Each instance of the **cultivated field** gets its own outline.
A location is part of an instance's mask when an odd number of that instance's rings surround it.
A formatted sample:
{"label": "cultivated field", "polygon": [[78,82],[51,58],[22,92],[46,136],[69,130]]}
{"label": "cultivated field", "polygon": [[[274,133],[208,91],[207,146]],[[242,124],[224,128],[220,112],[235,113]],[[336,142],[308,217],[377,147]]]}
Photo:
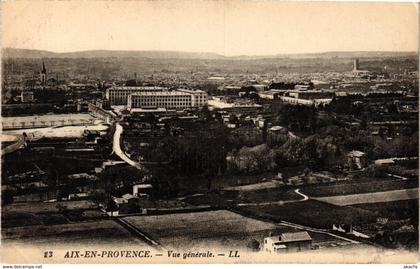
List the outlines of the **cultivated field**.
{"label": "cultivated field", "polygon": [[419,208],[418,199],[414,199],[410,200],[404,200],[388,202],[374,203],[361,204],[353,205],[353,207],[364,209],[379,214],[384,217],[391,219],[403,219],[412,218],[413,220],[418,222],[419,214]]}
{"label": "cultivated field", "polygon": [[276,221],[286,221],[310,227],[327,229],[331,229],[333,224],[361,224],[374,222],[379,215],[367,210],[365,210],[348,206],[338,206],[331,204],[311,199],[305,201],[280,205],[256,206],[242,207],[241,210],[246,214],[262,217]]}
{"label": "cultivated field", "polygon": [[2,207],[2,214],[11,212],[18,213],[55,213],[61,210],[83,210],[94,209],[98,207],[93,201],[82,200],[84,201],[75,201],[53,202],[46,202],[24,203],[15,203]]}
{"label": "cultivated field", "polygon": [[[212,211],[193,213],[172,214],[152,216],[140,216],[126,217],[125,219],[165,247],[188,248],[188,249],[222,245],[228,247],[233,247],[246,248],[248,242],[254,239],[261,241],[263,237],[268,236],[270,232],[280,230],[277,226],[273,224],[241,216],[241,215],[225,210],[219,210],[217,211]],[[283,230],[290,230],[290,228],[283,228]]]}
{"label": "cultivated field", "polygon": [[319,197],[315,199],[317,200],[340,206],[344,206],[358,204],[374,203],[389,202],[403,200],[417,199],[419,197],[418,192],[418,188],[412,188],[410,189],[396,190],[381,192],[363,193],[337,196]]}
{"label": "cultivated field", "polygon": [[14,242],[14,241],[45,244],[52,244],[56,243],[67,244],[80,244],[91,245],[95,244],[132,243],[140,244],[141,246],[146,244],[136,239],[127,231],[118,224],[111,220],[102,220],[100,221],[88,222],[72,223],[57,225],[51,225],[47,226],[43,225],[35,225],[28,227],[18,227],[2,229],[2,240],[9,242]]}
{"label": "cultivated field", "polygon": [[192,196],[184,200],[186,202],[197,205],[207,204],[212,205],[226,205],[226,202],[230,204],[235,205],[239,203],[251,203],[274,202],[296,200],[303,198],[292,190],[285,190],[281,188],[269,188],[267,189],[263,189],[252,191],[222,191],[218,194],[212,193],[208,193],[204,195],[196,196]]}
{"label": "cultivated field", "polygon": [[28,136],[27,140],[37,140],[43,138],[73,138],[82,137],[85,130],[98,131],[106,131],[109,127],[106,125],[82,125],[80,126],[72,126],[54,127],[38,128],[24,129],[4,131],[4,133],[9,134],[21,134],[25,132]]}
{"label": "cultivated field", "polygon": [[418,187],[418,180],[400,180],[388,179],[380,180],[362,179],[362,180],[322,185],[305,186],[301,188],[303,193],[312,197],[321,197],[328,196],[343,195],[365,193],[394,190],[405,189]]}
{"label": "cultivated field", "polygon": [[[143,232],[166,248],[186,249],[190,250],[192,249],[231,248],[249,251],[249,244],[254,241],[262,242],[264,237],[270,236],[268,234],[277,235],[284,232],[289,232],[302,231],[291,227],[274,224],[246,217],[239,214],[224,210],[203,212],[174,214],[151,216],[140,216],[126,217],[125,219]],[[309,232],[314,241],[313,244],[321,248],[348,244],[350,243],[324,234]]]}
{"label": "cultivated field", "polygon": [[28,116],[14,117],[2,117],[2,123],[3,129],[8,129],[36,127],[57,126],[67,125],[72,124],[86,124],[94,122],[95,118],[89,114],[84,114],[81,113],[77,114],[63,114],[41,115]]}

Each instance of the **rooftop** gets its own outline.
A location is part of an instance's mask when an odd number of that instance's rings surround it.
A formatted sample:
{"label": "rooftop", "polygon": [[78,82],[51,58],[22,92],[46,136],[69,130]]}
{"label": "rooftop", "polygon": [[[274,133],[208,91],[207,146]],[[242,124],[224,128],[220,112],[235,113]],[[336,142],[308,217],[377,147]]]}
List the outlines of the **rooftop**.
{"label": "rooftop", "polygon": [[299,232],[283,233],[279,236],[272,236],[267,238],[275,242],[279,242],[283,243],[301,241],[311,241],[312,239],[308,232],[304,231],[303,232]]}
{"label": "rooftop", "polygon": [[145,91],[141,92],[136,92],[129,95],[134,96],[151,96],[149,95],[156,96],[190,96],[190,93],[186,92],[174,91],[164,91],[160,92],[150,91]]}
{"label": "rooftop", "polygon": [[112,86],[112,87],[108,89],[117,90],[164,90],[169,88],[157,86]]}

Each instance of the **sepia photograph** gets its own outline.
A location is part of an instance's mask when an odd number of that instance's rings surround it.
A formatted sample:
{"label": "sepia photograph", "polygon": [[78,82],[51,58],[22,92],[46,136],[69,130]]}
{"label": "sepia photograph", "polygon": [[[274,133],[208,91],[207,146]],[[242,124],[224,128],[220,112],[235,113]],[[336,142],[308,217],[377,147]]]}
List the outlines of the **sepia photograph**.
{"label": "sepia photograph", "polygon": [[23,269],[16,264],[33,264],[35,269],[51,264],[402,264],[404,269],[417,269],[419,256],[419,2],[266,1],[225,0],[199,1],[32,1],[1,1],[1,242],[0,247],[2,268]]}

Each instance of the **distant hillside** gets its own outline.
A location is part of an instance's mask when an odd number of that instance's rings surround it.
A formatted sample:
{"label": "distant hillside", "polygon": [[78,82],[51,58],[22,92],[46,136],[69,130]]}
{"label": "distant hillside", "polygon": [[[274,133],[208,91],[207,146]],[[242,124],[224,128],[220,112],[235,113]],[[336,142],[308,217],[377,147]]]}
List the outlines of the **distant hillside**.
{"label": "distant hillside", "polygon": [[6,48],[2,50],[2,57],[9,58],[107,58],[111,57],[122,58],[140,58],[163,59],[223,59],[224,56],[213,53],[197,53],[189,52],[167,51],[119,51],[97,50],[83,51],[75,52],[57,53],[48,51],[23,49]]}
{"label": "distant hillside", "polygon": [[366,58],[399,57],[416,56],[417,52],[368,52],[364,51],[348,52],[336,52],[314,53],[290,54],[265,55],[261,56],[249,56],[245,55],[229,57],[214,53],[201,53],[189,52],[167,51],[129,51],[107,50],[94,50],[74,52],[58,53],[41,50],[18,49],[10,48],[4,48],[2,51],[2,57],[5,58],[108,58],[112,57],[119,58],[139,58],[162,59],[202,59],[215,60],[219,59],[230,60],[249,60],[262,59],[285,58],[297,59],[312,58]]}

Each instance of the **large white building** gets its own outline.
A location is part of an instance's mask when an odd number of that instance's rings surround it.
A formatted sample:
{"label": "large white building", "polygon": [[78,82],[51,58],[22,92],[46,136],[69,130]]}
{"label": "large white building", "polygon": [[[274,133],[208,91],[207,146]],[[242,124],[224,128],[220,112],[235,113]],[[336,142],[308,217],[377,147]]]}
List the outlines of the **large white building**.
{"label": "large white building", "polygon": [[127,107],[128,111],[129,110],[140,108],[163,108],[167,109],[180,110],[190,108],[200,108],[207,105],[207,93],[203,91],[199,90],[178,89],[173,91],[161,91],[139,92],[133,93],[128,96]]}
{"label": "large white building", "polygon": [[106,99],[110,101],[110,105],[127,105],[128,96],[133,93],[140,92],[153,92],[166,91],[167,89],[166,87],[148,86],[114,86],[112,87],[107,89],[106,92]]}
{"label": "large white building", "polygon": [[200,90],[184,89],[180,88],[182,89],[177,89],[178,92],[182,92],[184,93],[191,94],[192,107],[196,107],[200,108],[206,105],[207,105],[208,99],[208,94],[204,91]]}

